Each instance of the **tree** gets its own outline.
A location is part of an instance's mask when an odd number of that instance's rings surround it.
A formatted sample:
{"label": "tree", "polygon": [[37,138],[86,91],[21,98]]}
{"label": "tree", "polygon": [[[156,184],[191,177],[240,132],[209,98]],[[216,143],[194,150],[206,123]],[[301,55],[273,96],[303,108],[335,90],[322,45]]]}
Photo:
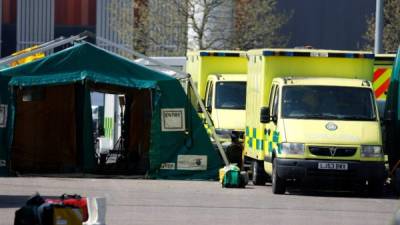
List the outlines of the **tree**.
{"label": "tree", "polygon": [[238,0],[238,5],[236,6],[235,21],[235,31],[231,41],[232,41],[232,48],[237,48],[246,50],[249,49],[271,47],[286,47],[289,37],[281,34],[280,31],[281,27],[288,22],[292,15],[292,12],[277,12],[276,5],[277,4],[276,0]]}
{"label": "tree", "polygon": [[147,19],[147,10],[140,13],[134,13],[139,12],[139,8],[146,8],[146,3],[142,1],[122,0],[112,0],[109,5],[110,21],[109,20],[110,26],[114,32],[116,32],[119,39],[125,44],[131,47],[140,52],[145,53],[147,46],[145,41],[142,40],[147,36],[148,32],[145,28],[147,25],[146,17]]}
{"label": "tree", "polygon": [[[112,0],[110,9],[112,13],[112,25],[120,37],[126,39],[128,43],[132,43],[132,47],[148,55],[184,55],[187,48],[192,50],[203,49],[229,49],[238,48],[243,49],[284,46],[289,39],[279,33],[280,28],[290,19],[292,13],[276,12],[276,0]],[[121,2],[126,2],[124,6]]]}
{"label": "tree", "polygon": [[189,20],[189,32],[192,31],[193,39],[189,46],[193,48],[204,49],[219,49],[223,48],[230,49],[241,49],[245,50],[253,48],[272,47],[281,47],[286,46],[289,38],[279,33],[280,29],[290,18],[293,13],[277,12],[276,6],[277,0],[189,0],[189,8],[187,13]]}
{"label": "tree", "polygon": [[[183,13],[179,11],[181,9],[174,6],[174,0],[111,0],[109,11],[111,15],[111,25],[114,30],[123,41],[124,43],[128,43],[132,48],[145,54],[154,56],[161,55],[165,56],[184,55],[186,51],[187,29],[186,23],[187,19]],[[182,6],[185,1],[179,1]]]}
{"label": "tree", "polygon": [[[383,49],[387,52],[392,52],[396,51],[400,44],[400,0],[384,0],[384,25],[382,41],[383,43]],[[365,49],[371,50],[374,48],[375,30],[375,17],[373,14],[367,21],[367,30],[363,37],[366,41]]]}
{"label": "tree", "polygon": [[[188,47],[191,49],[198,49],[223,48],[226,41],[230,35],[231,29],[225,29],[230,23],[229,18],[224,18],[224,14],[223,9],[228,8],[232,5],[233,1],[225,0],[188,0],[187,8],[182,10],[187,16],[188,20],[189,36],[189,40]],[[175,3],[178,4],[179,0],[175,0]]]}

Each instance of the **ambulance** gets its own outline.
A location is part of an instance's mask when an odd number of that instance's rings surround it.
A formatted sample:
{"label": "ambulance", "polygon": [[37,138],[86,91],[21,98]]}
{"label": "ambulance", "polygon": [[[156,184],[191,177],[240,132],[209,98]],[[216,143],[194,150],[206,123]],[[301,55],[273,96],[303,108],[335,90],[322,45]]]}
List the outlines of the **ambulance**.
{"label": "ambulance", "polygon": [[272,190],[274,194],[284,194],[289,182],[304,182],[309,183],[315,180],[332,180],[339,183],[356,183],[367,187],[370,194],[378,195],[382,193],[385,177],[384,158],[382,150],[382,142],[379,117],[372,84],[374,61],[374,54],[367,52],[359,52],[305,49],[263,49],[248,51],[248,69],[245,138],[243,155],[245,161],[252,164],[252,179],[254,184],[263,185],[269,177],[272,182]]}
{"label": "ambulance", "polygon": [[[245,124],[246,85],[247,75],[247,60],[245,51],[214,51],[203,50],[199,51],[187,52],[186,72],[190,74],[210,116],[216,129],[217,135],[226,147],[230,144],[232,134],[243,137]],[[198,104],[194,103],[195,107]]]}

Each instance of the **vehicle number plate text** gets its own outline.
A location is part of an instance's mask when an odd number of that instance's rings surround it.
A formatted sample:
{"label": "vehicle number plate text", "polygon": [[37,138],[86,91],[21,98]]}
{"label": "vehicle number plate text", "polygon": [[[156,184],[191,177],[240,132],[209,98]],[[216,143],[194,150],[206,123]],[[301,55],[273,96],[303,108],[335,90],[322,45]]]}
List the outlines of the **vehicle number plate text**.
{"label": "vehicle number plate text", "polygon": [[329,170],[348,170],[348,164],[346,163],[318,163],[318,169]]}

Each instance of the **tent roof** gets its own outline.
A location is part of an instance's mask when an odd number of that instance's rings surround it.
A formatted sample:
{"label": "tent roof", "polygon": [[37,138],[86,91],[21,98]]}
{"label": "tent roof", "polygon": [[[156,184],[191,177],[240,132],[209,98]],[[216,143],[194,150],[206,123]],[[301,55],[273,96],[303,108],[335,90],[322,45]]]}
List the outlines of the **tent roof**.
{"label": "tent roof", "polygon": [[20,86],[49,85],[65,84],[85,80],[89,80],[95,83],[102,83],[128,87],[141,88],[154,88],[157,82],[161,81],[176,80],[164,74],[135,63],[125,58],[119,56],[86,42],[84,42],[33,62],[0,71],[0,75],[12,77],[9,85]]}

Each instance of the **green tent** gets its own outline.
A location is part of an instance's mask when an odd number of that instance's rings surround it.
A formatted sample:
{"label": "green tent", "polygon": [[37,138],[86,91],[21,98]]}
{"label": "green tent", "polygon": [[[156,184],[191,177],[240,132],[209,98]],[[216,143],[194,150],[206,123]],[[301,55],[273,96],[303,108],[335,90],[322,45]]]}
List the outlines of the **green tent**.
{"label": "green tent", "polygon": [[119,94],[125,95],[125,123],[127,135],[124,145],[134,159],[147,151],[149,175],[154,178],[173,179],[217,179],[217,171],[223,165],[220,157],[213,147],[205,130],[197,114],[181,86],[179,81],[161,73],[147,68],[87,43],[81,43],[36,61],[0,71],[0,174],[6,174],[10,171],[56,171],[69,170],[91,172],[96,169],[96,163],[93,136],[90,91]]}

